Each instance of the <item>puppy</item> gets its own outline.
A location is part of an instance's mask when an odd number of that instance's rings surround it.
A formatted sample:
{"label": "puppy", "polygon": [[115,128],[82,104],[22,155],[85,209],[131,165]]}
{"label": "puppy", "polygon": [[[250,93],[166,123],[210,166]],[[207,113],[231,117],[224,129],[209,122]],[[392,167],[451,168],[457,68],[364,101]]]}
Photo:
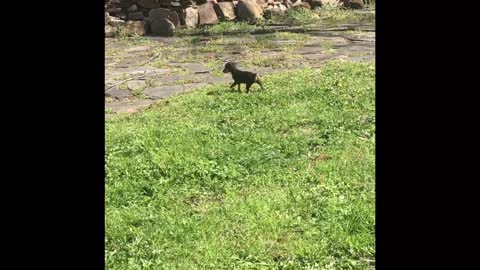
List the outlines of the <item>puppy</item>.
{"label": "puppy", "polygon": [[242,83],[246,84],[246,89],[247,93],[248,93],[253,83],[255,83],[259,84],[262,90],[264,90],[262,83],[258,75],[258,74],[246,71],[242,71],[238,69],[237,64],[237,63],[232,62],[228,62],[225,66],[223,70],[224,73],[231,73],[233,78],[234,82],[230,87],[232,88],[236,85],[238,85],[238,89],[239,93],[241,91],[240,87]]}

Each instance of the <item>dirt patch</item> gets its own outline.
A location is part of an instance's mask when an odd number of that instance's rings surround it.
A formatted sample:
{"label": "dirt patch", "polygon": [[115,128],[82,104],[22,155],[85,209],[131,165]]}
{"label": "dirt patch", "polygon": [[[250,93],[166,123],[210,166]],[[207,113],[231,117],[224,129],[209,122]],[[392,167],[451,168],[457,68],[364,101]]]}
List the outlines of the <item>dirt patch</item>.
{"label": "dirt patch", "polygon": [[[149,106],[153,102],[151,99],[165,98],[178,93],[198,88],[208,84],[225,84],[226,88],[231,81],[230,75],[221,73],[222,66],[228,61],[234,61],[239,62],[241,67],[263,75],[306,67],[316,68],[321,67],[323,62],[333,59],[341,58],[349,61],[375,61],[375,32],[369,27],[342,25],[329,31],[313,32],[309,34],[301,33],[273,33],[264,35],[186,37],[182,38],[174,37],[170,38],[162,37],[142,37],[130,40],[110,39],[106,44],[105,74],[106,106],[110,113],[130,113]],[[143,87],[132,87],[131,79]]]}

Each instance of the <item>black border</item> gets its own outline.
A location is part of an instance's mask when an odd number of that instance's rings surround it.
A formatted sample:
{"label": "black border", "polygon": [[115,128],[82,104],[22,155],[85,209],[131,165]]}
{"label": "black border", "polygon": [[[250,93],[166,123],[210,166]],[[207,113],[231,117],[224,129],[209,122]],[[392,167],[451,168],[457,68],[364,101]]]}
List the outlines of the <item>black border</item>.
{"label": "black border", "polygon": [[466,242],[472,242],[475,234],[464,221],[473,219],[471,214],[479,210],[467,210],[473,203],[461,203],[476,196],[463,180],[473,179],[466,176],[467,169],[472,167],[472,161],[459,152],[472,150],[471,139],[461,130],[471,127],[475,120],[466,120],[473,115],[471,102],[476,100],[468,96],[472,89],[464,83],[470,77],[468,64],[461,63],[461,59],[470,60],[474,49],[464,46],[460,39],[472,36],[471,30],[465,34],[461,32],[468,24],[465,19],[479,17],[468,12],[477,10],[471,5],[466,6],[438,1],[376,1],[376,75],[377,79],[376,96],[376,214],[376,263],[377,269],[471,269],[465,266],[474,258],[473,251]]}
{"label": "black border", "polygon": [[7,251],[3,257],[13,263],[13,268],[45,269],[104,269],[104,176],[104,133],[105,113],[104,104],[104,3],[100,1],[85,3],[81,1],[59,3],[42,3],[4,7],[13,18],[5,18],[5,27],[14,32],[3,35],[3,42],[12,46],[4,49],[4,57],[12,56],[10,62],[3,62],[8,75],[3,78],[11,82],[2,92],[4,104],[13,106],[3,115],[12,125],[4,125],[2,130],[8,137],[4,142],[5,147],[11,149],[5,153],[4,180],[3,194],[8,196],[4,205],[8,210],[2,220],[9,228],[3,231],[8,239],[4,246]]}
{"label": "black border", "polygon": [[[12,13],[13,30],[18,36],[11,38],[6,33],[4,42],[14,46],[3,51],[13,57],[13,61],[4,64],[9,71],[5,79],[15,82],[3,91],[4,103],[13,105],[3,116],[4,145],[14,148],[6,153],[4,161],[5,175],[3,191],[10,196],[5,204],[7,216],[2,219],[9,228],[4,232],[9,237],[7,259],[18,256],[14,263],[21,266],[31,263],[34,269],[45,266],[49,269],[104,269],[104,120],[104,3],[94,0],[87,9],[78,2],[63,2],[58,6],[46,3],[42,6],[24,8],[22,14]],[[464,72],[464,66],[457,62],[448,64],[448,60],[458,60],[466,48],[452,45],[449,41],[457,43],[460,36],[459,28],[445,28],[453,19],[452,5],[429,1],[377,1],[376,6],[376,108],[376,162],[377,184],[376,269],[431,269],[437,265],[444,267],[451,261],[453,269],[464,269],[463,264],[469,260],[468,254],[474,251],[458,241],[469,241],[474,235],[460,222],[475,216],[476,211],[463,210],[469,205],[459,205],[457,201],[463,202],[470,197],[469,190],[460,190],[466,177],[465,170],[476,164],[471,160],[458,158],[457,149],[471,150],[470,138],[454,134],[456,130],[471,127],[473,122],[461,121],[474,113],[472,99],[466,95],[474,88],[463,84],[466,73],[454,78],[453,72]],[[459,17],[467,17],[469,6],[462,2],[456,9]],[[455,93],[462,93],[460,98],[455,99]],[[466,37],[474,38],[471,31]],[[12,24],[4,24],[8,29]]]}

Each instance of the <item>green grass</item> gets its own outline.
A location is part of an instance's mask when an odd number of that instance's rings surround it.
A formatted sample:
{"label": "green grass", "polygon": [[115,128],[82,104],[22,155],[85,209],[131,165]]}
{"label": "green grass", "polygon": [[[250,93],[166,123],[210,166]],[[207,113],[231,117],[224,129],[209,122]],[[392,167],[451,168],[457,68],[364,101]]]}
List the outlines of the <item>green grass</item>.
{"label": "green grass", "polygon": [[[276,49],[291,50],[302,47],[305,42],[311,39],[311,35],[299,33],[279,32],[275,32],[277,33],[268,34],[257,37],[255,42],[248,46],[255,49],[271,49],[275,48]],[[288,41],[293,43],[284,44],[278,43],[278,41]]]}
{"label": "green grass", "polygon": [[129,36],[124,35],[122,36],[117,36],[114,38],[109,39],[105,43],[109,45],[107,46],[111,49],[123,50],[124,49],[133,46],[139,46],[143,45],[152,46],[157,45],[160,43],[159,42],[152,40],[146,39],[142,36],[137,35]]}
{"label": "green grass", "polygon": [[267,23],[282,23],[294,25],[311,24],[319,21],[320,20],[320,16],[314,11],[309,9],[305,9],[301,8],[302,9],[290,9],[286,11],[284,15],[279,15],[273,16],[267,20]]}
{"label": "green grass", "polygon": [[341,23],[375,23],[375,14],[365,13],[359,10],[345,9],[329,6],[324,6],[324,7],[312,9],[290,9],[286,11],[284,15],[278,16],[273,16],[266,21],[266,23],[279,23],[305,27],[306,28],[321,28],[323,27]]}
{"label": "green grass", "polygon": [[234,33],[238,35],[242,35],[250,33],[258,27],[250,23],[242,22],[221,22],[214,25],[207,25],[192,29],[184,27],[176,28],[175,31],[175,35],[180,37],[184,36],[188,36],[193,34],[216,35],[220,35],[224,33]]}
{"label": "green grass", "polygon": [[268,25],[273,24],[285,24],[294,26],[298,26],[305,29],[320,29],[342,23],[375,23],[375,14],[367,13],[358,10],[344,9],[337,7],[326,6],[312,10],[308,9],[289,9],[282,15],[273,15],[265,19],[260,20],[255,23],[237,22],[221,22],[217,24],[209,26],[203,26],[193,29],[183,27],[175,29],[175,35],[179,37],[187,36],[195,34],[206,35],[212,36],[226,34],[233,34],[242,36],[254,33],[255,31],[263,29]]}
{"label": "green grass", "polygon": [[283,68],[289,68],[293,69],[301,66],[302,64],[301,60],[303,60],[302,56],[296,55],[282,54],[263,56],[262,53],[258,53],[253,55],[242,61],[242,66],[249,67],[260,67]]}
{"label": "green grass", "polygon": [[[162,52],[160,57],[162,65],[166,65],[168,61],[172,60],[179,61],[201,62],[212,69],[215,76],[225,76],[221,71],[224,62],[212,57],[202,54],[207,53],[211,53],[217,56],[223,55],[223,52],[248,50],[249,54],[254,54],[259,56],[249,57],[243,61],[246,66],[289,67],[300,63],[290,61],[295,57],[287,56],[262,56],[260,52],[266,49],[275,49],[284,51],[291,50],[301,47],[307,41],[312,37],[309,34],[280,32],[258,36],[246,35],[242,40],[234,39],[229,39],[222,35],[211,36],[207,38],[193,37],[187,37],[177,41],[179,46],[190,46],[189,54],[177,54],[168,51],[174,50],[173,46],[163,45],[161,49],[169,52],[166,54]],[[153,55],[159,52],[155,49]],[[154,66],[158,68],[163,66]],[[287,43],[282,42],[287,41]]]}
{"label": "green grass", "polygon": [[368,63],[345,63],[336,61],[328,63],[321,71],[308,69],[278,75],[264,76],[265,91],[260,91],[258,86],[252,87],[254,92],[240,94],[229,90],[227,84],[208,87],[171,98],[144,112],[127,116],[112,116],[106,123],[106,269],[375,269],[375,67]]}

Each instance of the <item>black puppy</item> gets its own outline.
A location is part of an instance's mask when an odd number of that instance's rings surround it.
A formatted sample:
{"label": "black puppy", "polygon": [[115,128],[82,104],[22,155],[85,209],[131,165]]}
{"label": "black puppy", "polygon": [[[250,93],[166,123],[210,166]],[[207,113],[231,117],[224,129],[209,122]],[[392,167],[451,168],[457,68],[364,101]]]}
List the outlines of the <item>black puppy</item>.
{"label": "black puppy", "polygon": [[238,85],[238,89],[239,93],[241,91],[240,87],[242,83],[246,84],[246,89],[247,93],[248,93],[252,84],[255,83],[259,84],[262,90],[264,90],[262,83],[258,75],[258,74],[246,71],[242,71],[238,69],[237,64],[237,63],[232,62],[228,62],[225,66],[223,70],[224,74],[230,72],[234,81],[234,83],[229,87],[233,88],[236,85]]}

